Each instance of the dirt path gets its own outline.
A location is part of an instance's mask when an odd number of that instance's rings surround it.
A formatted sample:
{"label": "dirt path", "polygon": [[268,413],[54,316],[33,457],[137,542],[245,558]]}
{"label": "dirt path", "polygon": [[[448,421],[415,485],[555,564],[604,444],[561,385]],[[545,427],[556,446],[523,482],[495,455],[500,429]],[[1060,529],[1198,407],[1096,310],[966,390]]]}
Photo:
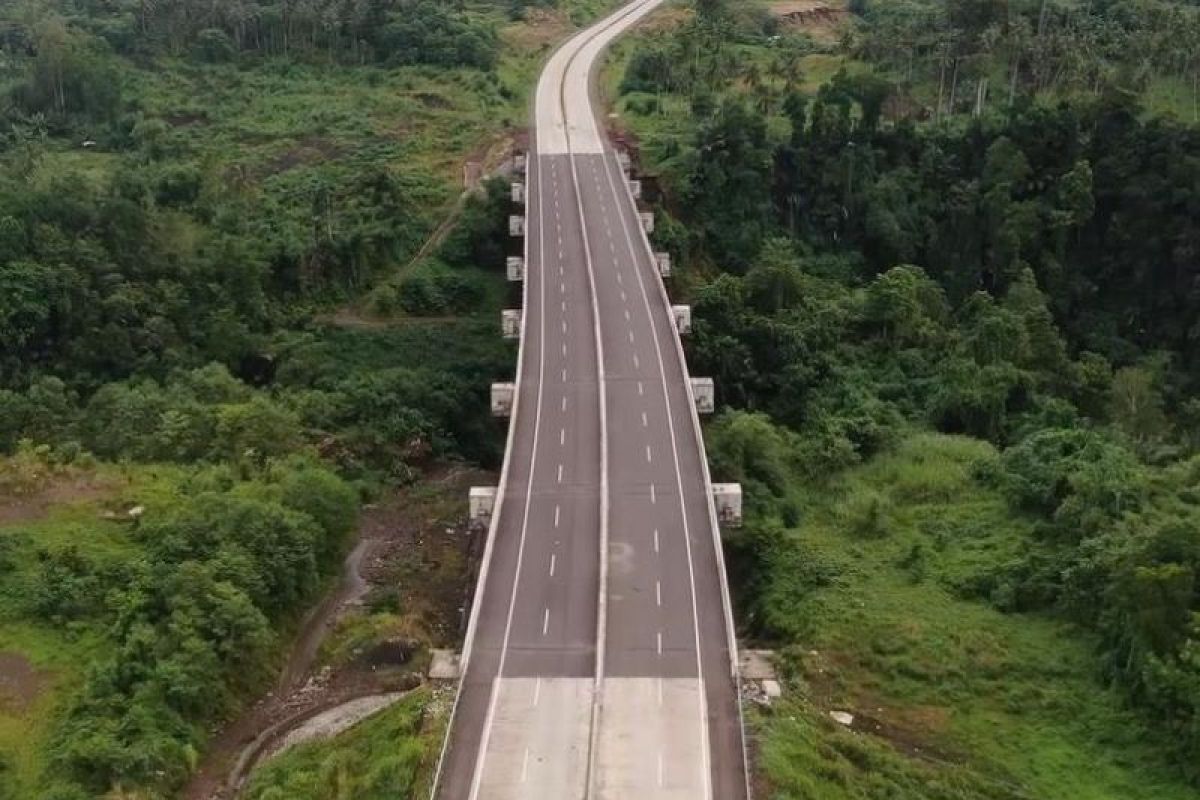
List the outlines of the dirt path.
{"label": "dirt path", "polygon": [[344,561],[339,585],[317,606],[306,617],[290,656],[281,673],[276,689],[279,694],[286,695],[300,688],[308,676],[321,644],[332,629],[340,609],[359,603],[369,590],[369,584],[361,572],[363,561],[376,542],[371,539],[360,539]]}
{"label": "dirt path", "polygon": [[[479,165],[480,173],[475,184],[467,187],[460,193],[443,218],[425,240],[417,251],[405,264],[394,271],[393,275],[403,275],[436,251],[459,221],[467,199],[480,188],[481,183],[489,178],[511,174],[511,156],[523,137],[509,130],[486,141],[468,156],[464,163],[475,163]],[[330,313],[318,316],[316,320],[343,327],[378,328],[387,326],[387,320],[376,319],[365,310],[363,302],[355,301]]]}

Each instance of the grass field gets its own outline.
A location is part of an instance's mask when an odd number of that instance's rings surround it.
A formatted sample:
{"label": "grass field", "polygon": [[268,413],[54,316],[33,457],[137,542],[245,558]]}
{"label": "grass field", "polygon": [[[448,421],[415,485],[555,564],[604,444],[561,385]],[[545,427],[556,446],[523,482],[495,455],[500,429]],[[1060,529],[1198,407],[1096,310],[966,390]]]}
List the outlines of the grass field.
{"label": "grass field", "polygon": [[[972,439],[917,433],[886,453],[818,488],[791,483],[801,524],[775,533],[756,601],[760,624],[774,633],[788,685],[785,702],[756,716],[763,774],[774,798],[892,798],[1174,800],[1197,796],[1167,764],[1151,728],[1127,710],[1096,674],[1092,640],[1068,624],[1045,616],[1002,613],[970,596],[986,570],[1015,554],[1029,535],[1028,523],[1012,517],[1001,497],[972,478],[974,466],[995,456],[990,446]],[[831,710],[855,715],[851,729],[831,720]]]}

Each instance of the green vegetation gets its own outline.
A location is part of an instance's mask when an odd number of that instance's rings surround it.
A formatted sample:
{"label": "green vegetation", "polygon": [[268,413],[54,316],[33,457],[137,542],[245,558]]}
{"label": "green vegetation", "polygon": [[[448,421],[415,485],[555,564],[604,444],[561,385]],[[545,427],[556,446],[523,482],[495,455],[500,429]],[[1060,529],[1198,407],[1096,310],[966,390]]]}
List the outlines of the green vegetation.
{"label": "green vegetation", "polygon": [[[303,457],[290,457],[256,470],[245,467],[103,469],[91,478],[111,485],[101,505],[83,503],[3,531],[0,594],[0,625],[6,642],[69,694],[69,701],[25,727],[6,714],[0,730],[0,746],[18,759],[8,782],[18,797],[99,795],[117,784],[164,790],[180,782],[203,741],[205,725],[226,715],[246,691],[269,679],[280,625],[309,601],[338,562],[336,558],[356,521],[358,497],[353,489],[324,466]],[[84,469],[60,464],[47,446],[31,453],[27,445],[9,466],[59,482]],[[48,757],[51,773],[40,776],[41,758]],[[46,710],[48,696],[29,699]]]}
{"label": "green vegetation", "polygon": [[[292,629],[337,572],[360,504],[389,484],[419,482],[429,465],[460,460],[486,468],[498,464],[502,439],[488,415],[487,384],[512,372],[513,347],[496,336],[498,312],[509,291],[502,276],[508,194],[502,182],[460,199],[463,160],[496,161],[507,129],[523,122],[534,69],[554,39],[604,7],[602,0],[564,2],[561,10],[505,0],[452,4],[419,0],[295,4],[36,0],[0,6],[0,408],[0,661],[29,674],[16,697],[0,697],[0,798],[170,797],[192,772],[212,732],[269,684]],[[402,623],[419,639],[429,630],[413,602]],[[399,761],[394,780],[378,774],[380,791],[405,796]],[[428,697],[420,693],[403,706],[419,716]]]}
{"label": "green vegetation", "polygon": [[[781,663],[793,692],[781,706],[756,716],[765,736],[763,766],[780,797],[1161,798],[1187,798],[1195,794],[1165,767],[1162,741],[1151,723],[1124,707],[1120,693],[1096,681],[1093,640],[1063,620],[1043,615],[1009,613],[974,601],[991,581],[994,566],[1021,559],[1034,525],[1012,514],[1001,491],[978,482],[977,471],[1000,458],[992,446],[971,438],[924,433],[906,434],[884,453],[817,485],[794,454],[764,417],[729,411],[716,422],[712,434],[726,459],[733,440],[752,444],[757,459],[781,463],[786,497],[800,520],[786,528],[763,512],[737,545],[738,569],[746,574],[746,610],[759,634],[790,644],[781,651]],[[828,718],[829,709],[855,714],[852,731]]]}
{"label": "green vegetation", "polygon": [[854,0],[851,7],[864,23],[854,29],[850,52],[894,79],[903,95],[929,109],[934,118],[967,111],[978,115],[993,106],[1012,106],[1020,100],[1095,97],[1110,93],[1154,93],[1156,110],[1192,122],[1200,121],[1200,17],[1194,4],[1143,0],[1135,3],[1118,0],[1083,5],[1067,2],[974,2],[930,3],[919,0],[898,3]]}
{"label": "green vegetation", "polygon": [[[941,101],[941,112],[927,115],[905,98],[912,88],[892,68],[846,48],[866,39],[898,47],[878,25],[891,8],[865,13],[838,45],[779,28],[757,9],[715,3],[624,50],[609,83],[661,186],[656,237],[680,265],[673,290],[694,305],[689,361],[695,373],[713,375],[725,411],[707,431],[715,477],[740,481],[747,490],[747,528],[726,541],[744,635],[778,648],[791,698],[757,715],[766,778],[777,797],[1190,798],[1200,777],[1200,541],[1195,516],[1197,464],[1194,261],[1200,236],[1200,130],[1146,113],[1154,94],[1117,76],[1085,92],[1066,74],[1038,83],[1039,66],[1019,68],[1014,103]],[[857,59],[815,87],[803,72],[815,56]],[[943,20],[959,43],[983,7],[951,4]],[[1175,28],[1194,21],[1194,8],[1169,6]],[[1045,4],[1045,37],[1061,23],[1053,4]],[[1146,21],[1129,21],[1121,36],[1145,36]],[[852,730],[829,718],[829,710],[855,714]],[[1118,5],[1101,5],[1093,13],[1119,15]]]}
{"label": "green vegetation", "polygon": [[271,759],[256,770],[244,795],[250,800],[325,800],[332,797],[352,797],[367,800],[391,800],[398,797],[418,797],[422,779],[420,766],[435,757],[441,741],[442,724],[430,718],[427,692],[421,691],[366,719],[327,742],[303,743]]}

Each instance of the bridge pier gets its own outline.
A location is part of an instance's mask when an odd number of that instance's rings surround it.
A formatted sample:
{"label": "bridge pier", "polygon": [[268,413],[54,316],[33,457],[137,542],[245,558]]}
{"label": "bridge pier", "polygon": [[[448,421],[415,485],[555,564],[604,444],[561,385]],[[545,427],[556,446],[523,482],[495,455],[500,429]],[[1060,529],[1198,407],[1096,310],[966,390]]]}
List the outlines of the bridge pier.
{"label": "bridge pier", "polygon": [[468,516],[470,527],[477,530],[488,528],[495,505],[497,494],[497,486],[474,486],[469,488],[469,503]]}
{"label": "bridge pier", "polygon": [[672,266],[671,257],[669,252],[657,252],[654,254],[660,276],[664,278],[669,277],[672,273]]}
{"label": "bridge pier", "polygon": [[639,215],[644,232],[647,234],[653,233],[655,220],[653,211],[640,211]]}
{"label": "bridge pier", "polygon": [[692,325],[691,309],[689,305],[672,305],[672,313],[677,333],[681,335],[687,335],[691,333]]}
{"label": "bridge pier", "polygon": [[516,339],[520,337],[521,329],[522,309],[503,309],[501,313],[501,331],[503,339]]}
{"label": "bridge pier", "polygon": [[715,409],[715,389],[713,379],[708,377],[692,377],[690,380],[697,413],[702,414],[712,414]]}
{"label": "bridge pier", "polygon": [[508,256],[506,260],[506,270],[507,280],[511,282],[519,282],[524,280],[525,267],[524,258],[520,256]]}
{"label": "bridge pier", "polygon": [[734,528],[741,527],[743,519],[742,512],[742,490],[739,483],[713,483],[711,487],[718,519],[721,525]]}
{"label": "bridge pier", "polygon": [[521,215],[510,215],[509,220],[509,233],[512,238],[521,237],[525,235],[526,223],[525,217]]}
{"label": "bridge pier", "polygon": [[492,415],[496,417],[507,417],[511,415],[515,393],[515,383],[509,382],[498,382],[491,384],[490,398]]}

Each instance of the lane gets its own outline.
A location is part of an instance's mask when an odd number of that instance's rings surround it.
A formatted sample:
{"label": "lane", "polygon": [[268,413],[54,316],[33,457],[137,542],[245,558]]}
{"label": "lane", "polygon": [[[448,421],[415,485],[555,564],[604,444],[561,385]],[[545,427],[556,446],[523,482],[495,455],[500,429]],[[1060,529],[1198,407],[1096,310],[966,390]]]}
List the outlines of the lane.
{"label": "lane", "polygon": [[[612,239],[613,220],[604,218],[610,207],[619,217],[626,249],[612,242],[609,255],[619,309],[601,279],[598,290],[610,418],[613,510],[605,663],[598,741],[597,796],[705,797],[738,798],[749,796],[727,592],[702,443],[670,307],[616,159],[609,150],[599,166],[610,186],[581,187],[592,226],[604,226],[604,240]],[[660,401],[671,445],[671,465],[653,454],[664,442],[635,445],[644,448],[651,508],[639,508],[620,495],[640,483],[634,454],[620,434],[634,426],[623,405],[618,372],[628,367],[635,373],[636,396],[639,402]],[[568,67],[563,89],[564,128],[578,164],[605,150],[602,127],[591,107],[589,91],[597,54],[608,42],[596,39]],[[623,535],[641,520],[652,519],[649,547],[653,562],[642,557],[646,542]],[[645,323],[638,323],[638,309],[629,308],[629,269],[637,277]],[[696,682],[687,684],[687,644],[670,644],[685,638],[691,621]],[[649,361],[660,377],[661,397],[647,397],[652,381],[642,379],[641,372]],[[627,364],[615,346],[619,338],[609,328],[623,319],[629,351]],[[696,697],[700,718],[688,729],[688,689]],[[636,418],[651,435],[648,410],[637,410]],[[654,572],[654,608],[644,601]],[[675,579],[676,590],[663,599],[663,582]],[[686,745],[666,759],[665,746]],[[636,17],[654,8],[652,4],[636,6]],[[674,777],[660,763],[681,765]],[[684,587],[680,562],[686,561],[688,582]],[[601,265],[605,255],[593,249],[593,260]],[[673,471],[677,497],[668,494]],[[637,332],[650,329],[650,346]],[[632,475],[630,488],[621,484],[626,474]],[[646,644],[654,627],[654,650]],[[663,527],[675,527],[678,536],[663,531]],[[628,509],[629,523],[619,518]]]}
{"label": "lane", "polygon": [[670,303],[662,289],[656,265],[645,240],[637,210],[623,182],[624,178],[615,156],[610,155],[603,160],[607,181],[620,216],[628,259],[642,296],[641,306],[655,333],[655,358],[660,364],[669,426],[673,431],[683,520],[686,520],[687,542],[693,567],[695,609],[693,618],[698,626],[699,656],[705,698],[707,753],[713,798],[745,798],[749,795],[737,681],[732,669],[737,654],[730,652],[732,637],[727,622],[723,558],[713,520],[707,474],[693,403],[687,385],[688,375],[677,340]]}
{"label": "lane", "polygon": [[510,471],[493,536],[492,564],[479,603],[479,616],[441,769],[438,796],[448,798],[583,797],[585,785],[594,677],[599,548],[599,419],[596,356],[590,300],[581,266],[582,240],[565,158],[531,159],[526,282],[526,326]]}
{"label": "lane", "polygon": [[489,560],[471,643],[436,792],[442,798],[613,798],[737,800],[748,795],[723,569],[699,431],[670,307],[623,176],[593,111],[589,89],[598,57],[611,40],[662,2],[637,0],[573,38],[552,55],[538,82],[535,106],[535,151],[530,160],[526,283],[518,398]]}
{"label": "lane", "polygon": [[596,267],[605,369],[605,391],[613,424],[609,440],[612,505],[606,661],[594,797],[712,798],[708,765],[707,711],[699,658],[700,645],[695,617],[694,574],[677,465],[677,443],[669,413],[668,382],[658,352],[658,321],[649,312],[620,209],[621,199],[607,179],[604,155],[575,156],[591,231],[592,260]]}

